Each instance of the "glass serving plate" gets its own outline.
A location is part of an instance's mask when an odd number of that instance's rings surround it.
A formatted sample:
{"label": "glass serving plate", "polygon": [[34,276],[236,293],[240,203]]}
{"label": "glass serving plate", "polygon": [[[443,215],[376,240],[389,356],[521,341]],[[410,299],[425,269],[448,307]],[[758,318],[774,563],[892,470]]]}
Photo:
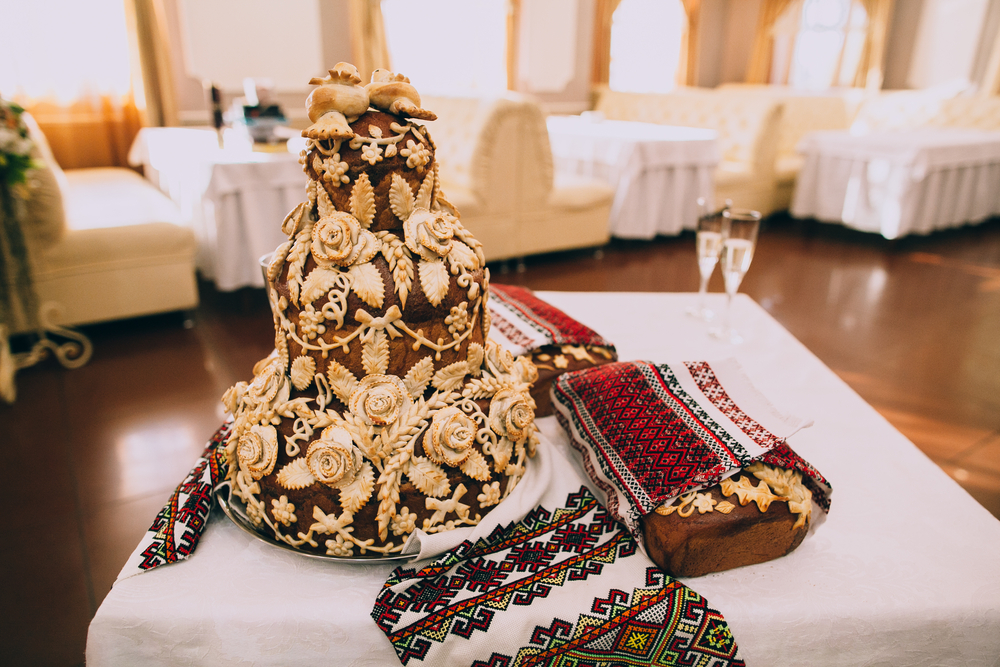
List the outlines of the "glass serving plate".
{"label": "glass serving plate", "polygon": [[266,534],[257,531],[246,514],[244,505],[239,499],[232,496],[230,487],[228,483],[217,486],[214,493],[216,501],[226,516],[238,527],[255,538],[275,547],[301,556],[335,562],[358,564],[376,564],[390,562],[404,562],[416,559],[417,554],[405,555],[400,554],[378,557],[341,557],[299,550]]}

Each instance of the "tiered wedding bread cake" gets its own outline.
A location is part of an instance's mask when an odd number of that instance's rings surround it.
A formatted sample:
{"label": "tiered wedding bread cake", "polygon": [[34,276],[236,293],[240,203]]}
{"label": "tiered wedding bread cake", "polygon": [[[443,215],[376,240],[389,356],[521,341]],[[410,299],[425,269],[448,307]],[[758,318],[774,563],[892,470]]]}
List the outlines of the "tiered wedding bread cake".
{"label": "tiered wedding bread cake", "polygon": [[341,557],[380,557],[398,553],[415,528],[432,533],[474,524],[508,495],[523,474],[537,442],[530,388],[538,373],[526,357],[515,358],[487,338],[490,326],[487,306],[489,275],[481,248],[440,192],[433,143],[425,128],[406,119],[434,120],[434,114],[421,108],[419,95],[406,77],[379,70],[364,88],[354,66],[340,62],[306,100],[312,125],[302,133],[309,141],[300,158],[309,177],[308,200],[291,211],[281,227],[290,239],[278,248],[266,274],[275,327],[275,353],[255,366],[252,383],[239,382],[223,398],[235,421],[226,449],[233,490],[260,531],[296,548]]}

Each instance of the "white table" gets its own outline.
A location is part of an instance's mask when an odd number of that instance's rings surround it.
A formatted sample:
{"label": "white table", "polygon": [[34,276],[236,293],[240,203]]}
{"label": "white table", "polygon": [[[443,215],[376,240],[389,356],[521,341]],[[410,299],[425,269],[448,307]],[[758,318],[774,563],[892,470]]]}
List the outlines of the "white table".
{"label": "white table", "polygon": [[1000,214],[1000,132],[944,128],[922,128],[916,130],[855,135],[845,131],[816,132],[805,136],[797,148],[805,160],[797,181],[791,212],[796,217],[840,223],[859,230],[879,233],[890,239],[978,222]]}
{"label": "white table", "polygon": [[213,280],[221,291],[229,291],[248,286],[264,287],[258,259],[288,239],[280,230],[282,221],[291,209],[305,199],[306,177],[294,154],[287,152],[254,152],[245,144],[220,148],[215,130],[190,128],[143,128],[130,149],[129,164],[143,166],[147,177],[178,204],[185,222],[194,229],[198,242],[197,268],[203,277]]}
{"label": "white table", "polygon": [[[542,297],[616,342],[622,359],[693,360],[736,356],[754,383],[783,411],[814,419],[816,424],[790,438],[794,449],[821,470],[834,486],[832,513],[814,526],[800,548],[782,559],[685,581],[725,615],[749,665],[996,665],[1000,644],[1000,524],[755,303],[741,294],[734,302],[734,321],[747,340],[736,348],[704,335],[704,326],[682,315],[696,297],[690,294],[541,293]],[[217,511],[192,559],[117,582],[89,626],[87,665],[269,665],[310,664],[397,665],[389,642],[368,617],[376,594],[392,567],[387,565],[349,565],[308,558],[277,549],[243,533]]]}
{"label": "white table", "polygon": [[709,202],[714,201],[714,170],[720,159],[716,143],[717,133],[713,130],[624,121],[594,120],[587,116],[556,117],[547,120],[556,172],[601,178],[617,189],[609,219],[609,230],[612,235],[625,238],[650,239],[657,235],[675,235],[686,229],[694,229],[698,214],[697,199],[702,196]]}

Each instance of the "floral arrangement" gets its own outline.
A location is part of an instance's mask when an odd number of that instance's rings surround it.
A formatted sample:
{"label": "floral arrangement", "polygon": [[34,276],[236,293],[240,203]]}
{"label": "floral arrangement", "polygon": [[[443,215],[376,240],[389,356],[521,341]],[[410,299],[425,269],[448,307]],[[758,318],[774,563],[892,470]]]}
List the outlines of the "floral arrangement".
{"label": "floral arrangement", "polygon": [[34,145],[28,134],[28,130],[22,118],[24,109],[18,105],[0,98],[0,182],[10,188],[25,182],[28,171],[36,167],[31,156]]}
{"label": "floral arrangement", "polygon": [[[42,314],[32,278],[27,243],[23,227],[32,223],[27,217],[29,199],[34,196],[31,172],[45,166],[32,157],[35,146],[23,117],[25,110],[16,104],[0,98],[0,399],[12,404],[17,396],[13,378],[17,370],[37,363],[51,352],[65,368],[75,368],[87,363],[92,349],[90,341],[80,333],[54,325]],[[15,331],[32,332],[34,343],[28,352],[13,353],[9,339]],[[48,334],[56,334],[67,341],[59,343],[52,340]]]}
{"label": "floral arrangement", "polygon": [[27,198],[27,173],[37,167],[31,156],[34,145],[28,135],[28,130],[22,118],[23,108],[0,98],[0,399],[12,403],[15,398],[14,375],[19,364],[10,349],[8,338],[17,319],[15,313],[19,311],[30,324],[34,323],[36,299],[28,268],[27,252],[20,223],[23,206],[20,202]]}

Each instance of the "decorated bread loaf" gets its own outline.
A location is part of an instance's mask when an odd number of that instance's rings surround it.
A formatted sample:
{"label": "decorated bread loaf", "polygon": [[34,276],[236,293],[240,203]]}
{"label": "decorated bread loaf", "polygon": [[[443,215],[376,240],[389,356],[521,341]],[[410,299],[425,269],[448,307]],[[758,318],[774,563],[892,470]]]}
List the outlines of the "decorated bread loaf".
{"label": "decorated bread loaf", "polygon": [[555,414],[550,393],[552,384],[563,373],[587,369],[617,360],[617,354],[614,347],[593,345],[546,345],[531,351],[531,358],[538,371],[538,378],[533,385],[531,395],[536,405],[536,416],[541,417]]}
{"label": "decorated bread loaf", "polygon": [[808,531],[812,505],[812,493],[803,485],[800,473],[757,462],[719,484],[703,490],[686,493],[643,517],[643,535],[650,558],[669,574],[679,577],[692,577],[768,561],[788,554],[800,544]]}
{"label": "decorated bread loaf", "polygon": [[477,523],[509,494],[524,474],[537,442],[531,386],[538,373],[528,357],[516,358],[489,340],[489,274],[481,247],[440,192],[433,144],[427,129],[408,118],[434,119],[405,77],[380,70],[366,89],[353,66],[340,62],[318,85],[306,103],[313,125],[302,133],[308,140],[300,159],[309,178],[306,201],[296,207],[281,225],[289,240],[278,248],[267,271],[267,287],[274,316],[276,353],[256,365],[253,381],[237,383],[223,398],[235,421],[226,451],[234,494],[246,504],[246,513],[261,532],[296,548],[337,557],[380,557],[399,553],[415,528],[431,534]]}

